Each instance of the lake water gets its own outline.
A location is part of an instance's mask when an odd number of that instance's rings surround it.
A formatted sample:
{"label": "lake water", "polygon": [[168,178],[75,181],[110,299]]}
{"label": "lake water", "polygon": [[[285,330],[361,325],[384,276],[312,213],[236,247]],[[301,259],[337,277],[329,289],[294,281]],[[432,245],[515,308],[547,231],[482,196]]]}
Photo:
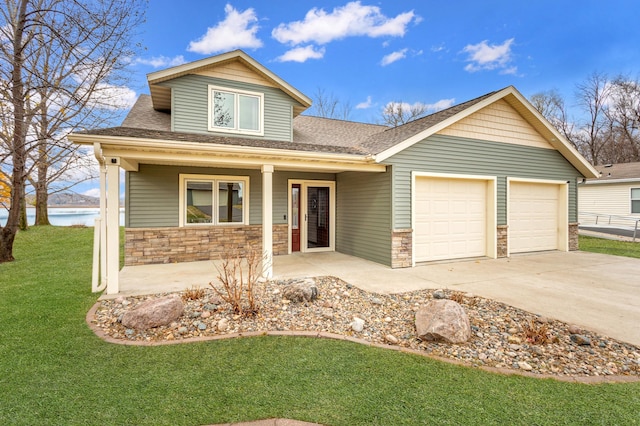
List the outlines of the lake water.
{"label": "lake water", "polygon": [[[50,224],[56,226],[68,226],[77,225],[94,226],[95,219],[99,217],[99,208],[48,208]],[[33,225],[35,221],[35,208],[27,208],[27,217],[29,225]],[[8,215],[8,211],[0,208],[0,225],[5,226]],[[121,209],[120,214],[120,225],[124,226],[124,209]]]}

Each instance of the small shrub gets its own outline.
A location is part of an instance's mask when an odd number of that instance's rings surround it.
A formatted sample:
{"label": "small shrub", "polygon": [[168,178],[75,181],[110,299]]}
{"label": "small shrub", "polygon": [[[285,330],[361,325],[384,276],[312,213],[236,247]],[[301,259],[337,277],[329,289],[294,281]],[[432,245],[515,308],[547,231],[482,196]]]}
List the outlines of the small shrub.
{"label": "small shrub", "polygon": [[215,265],[218,272],[217,279],[223,287],[220,289],[212,283],[209,284],[217,295],[232,306],[233,311],[237,314],[246,316],[258,314],[259,309],[258,294],[260,290],[259,288],[259,280],[263,276],[266,263],[266,259],[257,250],[249,249],[241,253],[237,251],[226,253],[221,256],[221,261],[220,265]]}
{"label": "small shrub", "polygon": [[464,303],[465,300],[464,295],[462,292],[456,291],[452,293],[450,297],[450,300],[454,301],[460,304]]}
{"label": "small shrub", "polygon": [[183,301],[196,300],[198,300],[204,297],[205,293],[204,289],[194,286],[192,288],[184,291],[182,295],[182,297]]}
{"label": "small shrub", "polygon": [[548,343],[553,340],[551,336],[548,324],[544,323],[538,325],[534,319],[530,319],[529,321],[522,326],[523,334],[526,341],[532,344],[539,344],[539,345]]}

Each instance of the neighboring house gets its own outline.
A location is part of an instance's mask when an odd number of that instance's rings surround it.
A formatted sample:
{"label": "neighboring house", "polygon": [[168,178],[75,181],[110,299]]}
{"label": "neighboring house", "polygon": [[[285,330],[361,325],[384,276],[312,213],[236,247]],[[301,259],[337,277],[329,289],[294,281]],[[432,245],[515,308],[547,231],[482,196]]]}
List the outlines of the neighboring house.
{"label": "neighboring house", "polygon": [[[640,219],[640,162],[633,163],[609,164],[595,167],[599,174],[598,178],[585,179],[579,186],[579,208],[581,224],[594,224],[597,216],[600,225],[612,224],[630,226],[634,225],[634,220]],[[615,216],[610,218],[607,216]]]}
{"label": "neighboring house", "polygon": [[[596,170],[511,86],[395,128],[300,115],[311,105],[311,100],[243,52],[235,51],[147,75],[151,95],[142,95],[120,127],[87,131],[70,135],[72,141],[93,146],[102,168],[101,186],[104,223],[101,227],[103,280],[107,280],[107,293],[118,292],[118,231],[117,208],[120,167],[126,171],[125,265],[135,265],[215,259],[228,250],[252,247],[262,250],[267,258],[296,252],[337,251],[397,268],[411,267],[420,262],[477,257],[501,258],[514,253],[545,250],[571,250],[577,248],[577,179],[596,177]],[[273,274],[269,263],[266,275]]]}

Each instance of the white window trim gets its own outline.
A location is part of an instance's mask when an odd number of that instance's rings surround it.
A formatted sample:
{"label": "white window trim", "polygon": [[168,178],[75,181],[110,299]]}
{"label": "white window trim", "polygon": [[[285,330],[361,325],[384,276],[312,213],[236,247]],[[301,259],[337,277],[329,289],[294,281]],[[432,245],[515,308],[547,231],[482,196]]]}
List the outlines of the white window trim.
{"label": "white window trim", "polygon": [[638,198],[634,198],[633,195],[633,190],[636,189],[640,190],[640,187],[630,187],[629,190],[630,201],[629,208],[630,214],[640,214],[640,210],[639,212],[634,212],[633,209],[633,201],[640,201],[640,197]]}
{"label": "white window trim", "polygon": [[[210,175],[190,174],[179,174],[179,227],[218,226],[228,226],[249,225],[249,176]],[[193,181],[210,182],[214,183],[213,200],[213,209],[214,217],[211,223],[186,223],[186,181]],[[220,181],[231,182],[242,182],[244,186],[243,191],[243,222],[228,222],[218,223],[218,192],[215,184]]]}
{"label": "white window trim", "polygon": [[[243,134],[259,136],[264,136],[264,93],[235,89],[212,85],[208,85],[208,130],[217,132],[237,134]],[[234,106],[235,110],[235,128],[227,128],[217,127],[213,125],[212,114],[213,100],[213,90],[235,94]],[[240,116],[238,96],[239,94],[257,97],[260,99],[259,112],[259,127],[258,131],[248,130],[239,128]]]}

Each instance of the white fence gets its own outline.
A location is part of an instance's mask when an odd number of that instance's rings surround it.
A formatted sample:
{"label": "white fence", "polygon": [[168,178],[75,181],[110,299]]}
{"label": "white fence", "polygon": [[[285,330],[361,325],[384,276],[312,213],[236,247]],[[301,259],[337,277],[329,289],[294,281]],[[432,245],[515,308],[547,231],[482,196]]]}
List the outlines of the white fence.
{"label": "white fence", "polygon": [[640,218],[636,217],[622,216],[606,214],[583,212],[579,212],[578,218],[579,220],[580,226],[614,228],[623,229],[633,231],[633,241],[635,242],[638,231],[638,223],[640,222]]}

